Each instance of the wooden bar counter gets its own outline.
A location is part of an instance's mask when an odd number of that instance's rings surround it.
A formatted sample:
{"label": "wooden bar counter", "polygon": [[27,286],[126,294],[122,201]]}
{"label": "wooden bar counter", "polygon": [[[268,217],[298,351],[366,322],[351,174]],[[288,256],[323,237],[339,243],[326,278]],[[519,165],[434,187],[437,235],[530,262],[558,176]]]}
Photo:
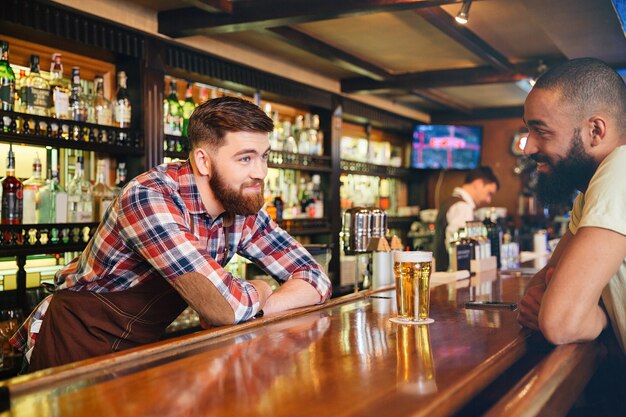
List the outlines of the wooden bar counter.
{"label": "wooden bar counter", "polygon": [[[307,308],[234,326],[204,331],[136,349],[14,378],[0,384],[4,396],[9,396],[3,416],[290,416],[447,416],[466,412],[495,382],[507,380],[507,375],[528,357],[532,346],[529,331],[521,329],[516,320],[517,312],[505,310],[467,310],[463,304],[470,299],[519,301],[530,276],[491,273],[435,286],[431,292],[431,316],[436,322],[422,326],[399,325],[388,321],[395,313],[395,290],[369,291],[334,299],[326,305]],[[601,357],[601,348],[595,343],[546,349],[529,371],[540,373],[543,383],[550,384],[563,376],[548,365],[552,355],[558,354],[561,362],[571,357],[588,363],[592,372]],[[485,405],[481,413],[492,407],[503,409],[521,397],[514,392],[527,386],[519,372],[505,392]],[[541,386],[535,383],[532,388],[541,393]],[[507,395],[512,397],[506,404],[500,403]]]}

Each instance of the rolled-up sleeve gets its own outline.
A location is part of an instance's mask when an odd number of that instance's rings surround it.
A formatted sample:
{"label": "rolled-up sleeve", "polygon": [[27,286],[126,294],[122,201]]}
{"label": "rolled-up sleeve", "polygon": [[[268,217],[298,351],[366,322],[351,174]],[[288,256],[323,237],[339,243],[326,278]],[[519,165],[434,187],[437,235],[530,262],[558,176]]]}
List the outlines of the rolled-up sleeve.
{"label": "rolled-up sleeve", "polygon": [[331,295],[331,282],[327,275],[319,264],[307,250],[294,238],[276,224],[269,216],[265,210],[261,210],[257,216],[248,218],[244,227],[238,249],[238,253],[253,262],[277,280],[282,283],[290,279],[301,279],[312,285],[320,295],[320,303],[328,300]]}

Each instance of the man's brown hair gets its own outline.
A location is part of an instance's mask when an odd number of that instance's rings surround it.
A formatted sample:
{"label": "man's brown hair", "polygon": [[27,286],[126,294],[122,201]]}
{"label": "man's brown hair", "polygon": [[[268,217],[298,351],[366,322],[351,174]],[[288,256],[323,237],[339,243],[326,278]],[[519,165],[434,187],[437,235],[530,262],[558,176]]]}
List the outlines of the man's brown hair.
{"label": "man's brown hair", "polygon": [[273,121],[257,106],[249,101],[236,97],[226,96],[209,100],[199,105],[191,115],[187,129],[187,134],[191,150],[206,144],[212,149],[217,149],[222,145],[224,136],[229,132],[260,132],[268,133],[273,131]]}

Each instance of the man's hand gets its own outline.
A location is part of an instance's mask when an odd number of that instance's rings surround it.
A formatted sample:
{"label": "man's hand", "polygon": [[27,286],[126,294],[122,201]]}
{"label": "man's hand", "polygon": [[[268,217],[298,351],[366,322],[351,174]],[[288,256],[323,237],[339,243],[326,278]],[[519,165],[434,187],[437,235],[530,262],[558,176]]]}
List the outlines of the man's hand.
{"label": "man's hand", "polygon": [[551,280],[554,273],[554,268],[550,267],[544,271],[540,271],[536,276],[531,279],[526,293],[520,302],[520,308],[518,316],[518,322],[523,326],[535,330],[539,330],[539,324],[538,320],[541,303],[549,282]]}

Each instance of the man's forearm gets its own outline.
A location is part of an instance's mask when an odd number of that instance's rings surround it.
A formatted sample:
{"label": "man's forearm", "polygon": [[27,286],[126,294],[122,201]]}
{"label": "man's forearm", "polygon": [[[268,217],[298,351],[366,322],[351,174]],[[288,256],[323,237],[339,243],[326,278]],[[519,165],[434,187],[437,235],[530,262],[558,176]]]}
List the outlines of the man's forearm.
{"label": "man's forearm", "polygon": [[320,294],[311,284],[301,279],[291,279],[286,282],[269,297],[263,308],[265,314],[271,314],[295,308],[316,304],[320,302]]}

